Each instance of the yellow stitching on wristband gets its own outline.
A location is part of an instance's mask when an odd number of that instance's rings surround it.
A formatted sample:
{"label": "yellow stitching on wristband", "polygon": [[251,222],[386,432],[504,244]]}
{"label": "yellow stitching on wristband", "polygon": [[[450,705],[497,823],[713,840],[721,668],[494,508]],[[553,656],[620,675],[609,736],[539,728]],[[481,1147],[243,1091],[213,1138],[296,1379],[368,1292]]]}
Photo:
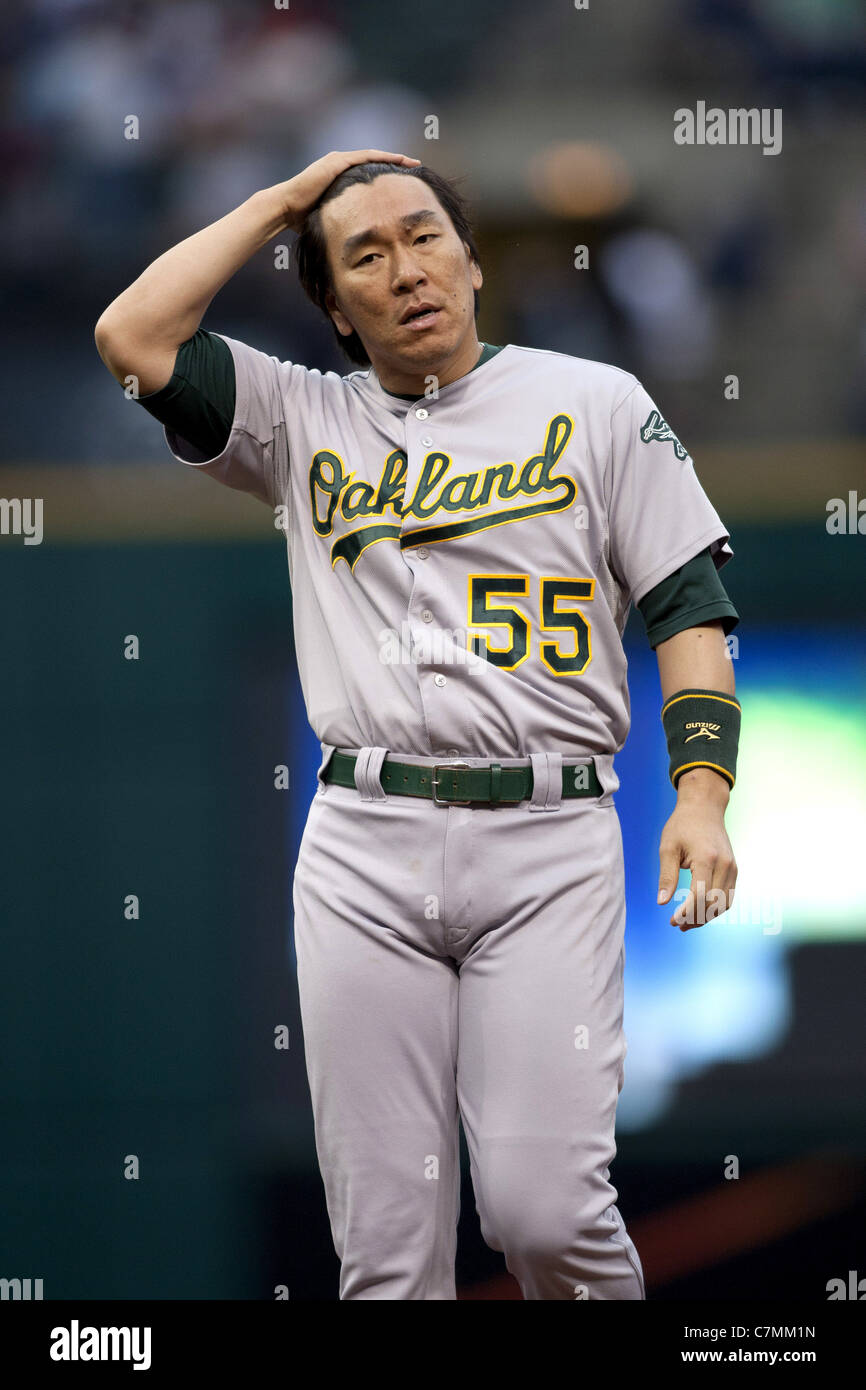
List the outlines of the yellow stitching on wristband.
{"label": "yellow stitching on wristband", "polygon": [[662,714],[663,716],[671,705],[685,699],[709,699],[729,704],[741,711],[741,706],[737,700],[717,695],[705,694],[696,694],[678,695],[670,698],[662,708]]}
{"label": "yellow stitching on wristband", "polygon": [[728,769],[707,761],[699,761],[687,764],[677,768],[671,775],[671,781],[675,786],[675,778],[679,776],[686,771],[698,767],[707,767],[717,771],[729,780],[732,788],[735,783],[735,779]]}

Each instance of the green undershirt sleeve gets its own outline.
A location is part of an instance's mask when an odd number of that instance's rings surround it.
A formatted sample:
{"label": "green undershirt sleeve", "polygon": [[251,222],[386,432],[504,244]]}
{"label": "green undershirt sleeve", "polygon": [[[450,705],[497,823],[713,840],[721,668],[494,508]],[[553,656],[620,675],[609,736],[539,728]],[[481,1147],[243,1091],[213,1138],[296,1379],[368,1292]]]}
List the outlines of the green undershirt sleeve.
{"label": "green undershirt sleeve", "polygon": [[739,616],[724,587],[708,547],[652,588],[637,605],[644,621],[650,646],[654,648],[680,631],[713,620],[721,620],[726,637],[739,621]]}
{"label": "green undershirt sleeve", "polygon": [[199,450],[207,460],[217,457],[226,447],[234,419],[236,392],[234,362],[229,346],[218,336],[200,329],[178,349],[173,376],[160,391],[139,397],[139,403],[162,424]]}

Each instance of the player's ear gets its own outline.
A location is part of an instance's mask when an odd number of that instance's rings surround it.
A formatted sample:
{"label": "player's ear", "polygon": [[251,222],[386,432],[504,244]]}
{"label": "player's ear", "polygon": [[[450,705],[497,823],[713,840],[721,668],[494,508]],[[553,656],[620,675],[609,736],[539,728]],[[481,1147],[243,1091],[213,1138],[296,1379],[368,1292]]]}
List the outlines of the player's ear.
{"label": "player's ear", "polygon": [[474,258],[468,245],[464,240],[463,244],[468,258],[470,262],[470,272],[473,289],[477,291],[481,289],[483,284],[483,276],[480,266]]}
{"label": "player's ear", "polygon": [[339,308],[334,291],[328,290],[325,295],[325,304],[328,312],[340,333],[344,336],[348,336],[354,331],[354,327]]}

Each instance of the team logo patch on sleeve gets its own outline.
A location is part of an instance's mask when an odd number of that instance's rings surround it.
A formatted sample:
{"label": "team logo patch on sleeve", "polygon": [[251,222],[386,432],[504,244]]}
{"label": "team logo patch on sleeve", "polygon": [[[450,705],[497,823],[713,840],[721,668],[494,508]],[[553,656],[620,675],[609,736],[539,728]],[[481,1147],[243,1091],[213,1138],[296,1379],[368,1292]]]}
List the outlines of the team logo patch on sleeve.
{"label": "team logo patch on sleeve", "polygon": [[654,409],[650,413],[646,421],[640,428],[640,438],[645,443],[656,441],[663,442],[668,441],[673,444],[675,455],[680,461],[684,461],[690,456],[668,424],[658,411]]}

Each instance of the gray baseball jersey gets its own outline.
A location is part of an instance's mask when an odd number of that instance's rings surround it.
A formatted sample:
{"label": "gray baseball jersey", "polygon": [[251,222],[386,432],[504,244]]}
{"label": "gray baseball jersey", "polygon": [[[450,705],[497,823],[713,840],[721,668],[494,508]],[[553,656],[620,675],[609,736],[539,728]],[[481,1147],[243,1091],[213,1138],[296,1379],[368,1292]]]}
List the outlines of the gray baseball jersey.
{"label": "gray baseball jersey", "polygon": [[732,555],[728,533],[700,485],[690,457],[638,379],[616,367],[559,353],[509,344],[461,378],[412,402],[384,390],[374,370],[321,373],[225,337],[235,360],[237,410],[225,451],[206,462],[166,430],[175,457],[269,505],[286,532],[299,674],[311,726],[322,744],[341,747],[386,746],[396,752],[511,757],[556,747],[564,754],[614,754],[628,733],[629,708],[622,635],[629,609],[660,581],[709,545],[719,568]]}
{"label": "gray baseball jersey", "polygon": [[[727,532],[699,483],[686,451],[636,377],[614,367],[553,352],[506,345],[459,379],[412,402],[384,390],[374,370],[323,374],[228,339],[236,371],[236,415],[225,450],[207,461],[167,429],[174,456],[267,504],[286,533],[298,666],[309,718],[325,754],[292,879],[299,994],[317,1143],[344,1299],[452,1299],[460,1178],[457,1112],[463,1118],[483,1235],[504,1257],[527,1299],[643,1299],[645,1279],[610,1182],[616,1103],[623,1080],[624,879],[612,760],[627,735],[629,712],[622,634],[630,605],[706,547],[720,567],[732,554]],[[483,808],[386,795],[378,778],[387,752],[392,758],[530,761],[534,775],[531,801]],[[562,799],[564,764],[594,758],[604,794],[585,799]],[[353,789],[324,778],[329,747],[357,751]]]}

